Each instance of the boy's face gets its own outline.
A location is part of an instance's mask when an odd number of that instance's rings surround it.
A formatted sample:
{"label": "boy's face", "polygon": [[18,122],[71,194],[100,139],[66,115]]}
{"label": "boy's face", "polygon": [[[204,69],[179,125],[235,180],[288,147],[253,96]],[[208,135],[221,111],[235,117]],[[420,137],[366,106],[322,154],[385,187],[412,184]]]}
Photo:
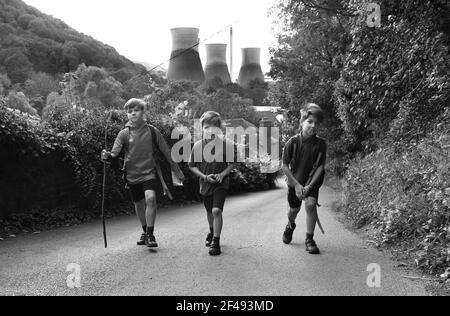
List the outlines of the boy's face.
{"label": "boy's face", "polygon": [[211,139],[215,139],[220,130],[217,126],[212,125],[208,123],[204,123],[203,126],[203,138],[208,140]]}
{"label": "boy's face", "polygon": [[310,137],[316,134],[317,133],[317,129],[320,125],[320,122],[314,116],[310,115],[302,124],[302,130],[305,137]]}
{"label": "boy's face", "polygon": [[132,122],[133,123],[137,123],[143,120],[143,111],[138,107],[131,107],[133,108],[129,108],[127,111],[128,120]]}

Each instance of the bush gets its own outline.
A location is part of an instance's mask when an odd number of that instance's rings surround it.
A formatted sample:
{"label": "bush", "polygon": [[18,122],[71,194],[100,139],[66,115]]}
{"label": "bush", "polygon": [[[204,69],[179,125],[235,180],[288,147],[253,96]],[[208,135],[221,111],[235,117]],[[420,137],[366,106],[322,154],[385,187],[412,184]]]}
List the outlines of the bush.
{"label": "bush", "polygon": [[369,224],[373,225],[377,228],[376,235],[380,241],[386,244],[396,243],[407,240],[411,241],[419,250],[416,254],[418,266],[432,270],[441,269],[450,264],[450,148],[450,108],[439,118],[441,122],[426,138],[417,142],[389,144],[380,145],[381,149],[363,158],[356,159],[349,168],[345,176],[344,197],[344,207],[346,215],[359,227]]}

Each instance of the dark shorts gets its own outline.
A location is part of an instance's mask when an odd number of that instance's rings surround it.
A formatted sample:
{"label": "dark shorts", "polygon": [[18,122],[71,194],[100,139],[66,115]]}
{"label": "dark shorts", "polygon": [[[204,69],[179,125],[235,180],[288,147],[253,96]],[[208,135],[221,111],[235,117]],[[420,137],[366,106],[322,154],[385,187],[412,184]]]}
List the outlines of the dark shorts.
{"label": "dark shorts", "polygon": [[145,197],[145,192],[148,191],[153,191],[156,193],[158,189],[158,183],[156,179],[152,179],[145,182],[139,184],[133,185],[129,185],[132,201],[135,203],[142,201]]}
{"label": "dark shorts", "polygon": [[[288,201],[290,208],[300,208],[302,204],[302,200],[299,199],[296,195],[295,189],[293,188],[289,188],[288,193]],[[320,186],[316,186],[314,187],[313,187],[309,194],[305,197],[312,197],[318,200]]]}
{"label": "dark shorts", "polygon": [[214,195],[207,196],[203,196],[204,204],[207,211],[207,212],[211,212],[215,208],[223,210],[225,203],[226,198],[229,192],[225,189],[218,189],[212,194]]}

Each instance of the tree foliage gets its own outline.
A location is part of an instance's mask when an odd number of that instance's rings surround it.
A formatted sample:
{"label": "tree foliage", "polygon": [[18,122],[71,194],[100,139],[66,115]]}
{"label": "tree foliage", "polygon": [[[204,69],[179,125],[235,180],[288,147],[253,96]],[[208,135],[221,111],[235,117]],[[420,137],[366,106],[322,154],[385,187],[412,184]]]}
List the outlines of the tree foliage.
{"label": "tree foliage", "polygon": [[[338,111],[349,142],[358,150],[371,150],[374,145],[372,141],[389,135],[395,140],[408,139],[412,137],[423,137],[434,123],[436,118],[448,107],[450,96],[450,69],[448,21],[450,13],[448,1],[425,2],[421,1],[380,1],[383,15],[381,28],[368,28],[363,17],[354,18],[351,22],[352,42],[345,60],[343,70],[335,94],[338,104]],[[354,10],[362,10],[365,3],[349,1]]]}

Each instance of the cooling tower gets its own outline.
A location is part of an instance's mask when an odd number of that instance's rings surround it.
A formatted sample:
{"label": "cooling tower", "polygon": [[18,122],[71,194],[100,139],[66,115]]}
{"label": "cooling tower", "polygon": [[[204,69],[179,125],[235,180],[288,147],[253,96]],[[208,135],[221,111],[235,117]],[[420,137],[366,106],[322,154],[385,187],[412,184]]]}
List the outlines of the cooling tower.
{"label": "cooling tower", "polygon": [[171,59],[168,70],[168,80],[187,80],[199,82],[203,82],[205,79],[203,69],[198,50],[199,36],[199,29],[195,28],[176,28],[171,29],[172,37],[172,48]]}
{"label": "cooling tower", "polygon": [[207,60],[205,68],[205,74],[206,80],[212,80],[216,77],[220,79],[224,85],[231,83],[231,79],[226,60],[227,44],[207,44],[206,47],[207,56]]}
{"label": "cooling tower", "polygon": [[260,55],[261,51],[260,48],[242,48],[242,64],[238,80],[238,82],[241,86],[245,88],[249,88],[249,83],[257,79],[264,81],[264,76],[261,68],[260,61]]}

